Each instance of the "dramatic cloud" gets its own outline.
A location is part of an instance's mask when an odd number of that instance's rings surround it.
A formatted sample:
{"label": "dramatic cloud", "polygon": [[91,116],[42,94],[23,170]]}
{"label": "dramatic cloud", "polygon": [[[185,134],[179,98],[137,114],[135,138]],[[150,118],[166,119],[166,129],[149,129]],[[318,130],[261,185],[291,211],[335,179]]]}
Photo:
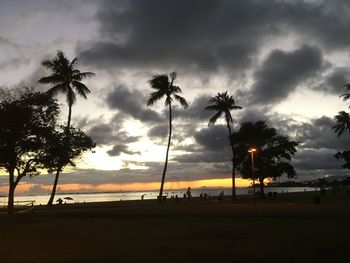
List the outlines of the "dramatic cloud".
{"label": "dramatic cloud", "polygon": [[107,96],[106,101],[108,107],[113,110],[117,109],[125,114],[129,115],[135,119],[145,122],[158,122],[162,121],[161,116],[156,112],[147,108],[146,105],[146,100],[144,95],[140,92],[136,90],[132,90],[127,88],[123,86],[118,86],[113,89]]}
{"label": "dramatic cloud", "polygon": [[281,50],[276,50],[272,51],[263,63],[258,71],[255,72],[255,84],[254,84],[251,92],[252,96],[252,103],[257,104],[263,104],[276,103],[280,102],[296,89],[300,83],[305,82],[310,77],[314,76],[317,72],[321,70],[324,63],[322,57],[321,51],[317,48],[308,46],[302,46],[301,48],[290,52],[286,52]]}
{"label": "dramatic cloud", "polygon": [[125,1],[105,0],[100,2],[97,18],[100,23],[100,33],[103,40],[90,43],[88,48],[80,48],[80,55],[87,62],[104,67],[135,68],[184,68],[206,72],[225,68],[232,72],[244,70],[250,66],[262,43],[270,37],[283,36],[289,31],[300,37],[304,42],[311,42],[310,35],[318,43],[317,39],[328,47],[345,47],[350,45],[349,28],[350,20],[348,15],[349,3],[345,1],[255,1],[251,0],[239,1],[220,0],[216,1],[204,0],[180,0],[176,1],[168,0],[153,0]]}
{"label": "dramatic cloud", "polygon": [[346,67],[337,67],[333,69],[333,71],[326,76],[324,83],[315,88],[316,91],[320,90],[331,94],[338,95],[345,93],[346,89],[344,85],[350,82],[350,69]]}
{"label": "dramatic cloud", "polygon": [[205,107],[208,106],[208,102],[211,96],[212,95],[204,94],[194,98],[189,104],[189,105],[188,109],[184,110],[184,109],[177,106],[176,105],[173,109],[173,115],[175,119],[178,118],[182,120],[191,121],[191,122],[196,121],[208,121],[213,114],[213,113],[214,112],[205,110]]}
{"label": "dramatic cloud", "polygon": [[270,25],[276,23],[281,14],[275,13],[272,2],[242,1],[235,1],[181,0],[177,1],[167,0],[118,1],[106,0],[101,2],[97,18],[100,22],[101,34],[104,40],[93,43],[89,48],[80,50],[80,56],[87,62],[104,67],[137,68],[151,67],[156,68],[187,68],[195,71],[212,72],[222,67],[230,70],[241,71],[250,66],[252,60],[251,56],[256,53],[260,42],[269,35],[275,34],[279,32],[278,28]]}

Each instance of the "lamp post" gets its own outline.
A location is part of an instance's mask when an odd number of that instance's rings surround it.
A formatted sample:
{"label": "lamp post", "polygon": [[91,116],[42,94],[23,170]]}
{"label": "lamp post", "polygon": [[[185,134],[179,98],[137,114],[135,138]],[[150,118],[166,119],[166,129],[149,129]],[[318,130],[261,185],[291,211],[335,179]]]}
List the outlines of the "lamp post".
{"label": "lamp post", "polygon": [[253,188],[253,192],[254,204],[256,204],[255,189],[255,174],[254,159],[254,154],[256,151],[256,149],[254,148],[252,148],[247,151],[250,153],[251,157],[252,168],[252,172]]}

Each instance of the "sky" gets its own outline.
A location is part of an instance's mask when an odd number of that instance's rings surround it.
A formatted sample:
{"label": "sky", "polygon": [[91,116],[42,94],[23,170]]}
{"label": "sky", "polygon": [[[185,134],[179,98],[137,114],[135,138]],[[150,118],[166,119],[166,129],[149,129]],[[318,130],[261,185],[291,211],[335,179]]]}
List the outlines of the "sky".
{"label": "sky", "polygon": [[[158,187],[164,162],[168,128],[168,113],[163,101],[146,108],[146,102],[151,91],[148,81],[156,74],[177,73],[176,85],[180,86],[190,106],[187,110],[174,106],[174,128],[166,188],[176,188],[211,186],[228,186],[231,173],[230,148],[223,120],[208,128],[208,121],[213,113],[204,111],[210,97],[226,90],[234,96],[236,104],[242,106],[244,110],[232,112],[236,131],[241,122],[264,120],[279,132],[301,143],[293,161],[297,174],[297,180],[306,180],[326,176],[348,176],[348,171],[341,168],[342,162],[334,158],[334,153],[348,148],[349,139],[345,136],[338,138],[331,129],[336,113],[349,108],[338,96],[346,92],[344,85],[350,81],[350,2],[346,0],[249,0],[241,1],[219,0],[102,0],[98,1],[86,0],[0,0],[0,86],[10,88],[29,86],[45,91],[51,87],[36,83],[39,79],[50,74],[41,64],[42,60],[53,58],[60,49],[71,59],[77,56],[80,70],[94,72],[96,76],[83,82],[92,90],[87,99],[79,98],[73,109],[72,125],[82,129],[97,142],[96,153],[86,153],[75,168],[66,169],[60,178],[60,191],[85,191],[154,189]],[[44,175],[25,179],[18,189],[19,193],[45,193],[53,183],[53,175]],[[67,120],[67,107],[63,96],[59,96],[62,124]],[[7,176],[0,176],[0,191],[6,191]],[[244,186],[248,183],[238,178],[238,185]]]}

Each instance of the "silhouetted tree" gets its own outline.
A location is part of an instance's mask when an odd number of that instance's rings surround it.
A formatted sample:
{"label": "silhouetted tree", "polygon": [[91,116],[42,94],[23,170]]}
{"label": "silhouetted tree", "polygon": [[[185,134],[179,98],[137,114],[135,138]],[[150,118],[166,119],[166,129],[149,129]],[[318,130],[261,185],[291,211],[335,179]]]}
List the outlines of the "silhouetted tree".
{"label": "silhouetted tree", "polygon": [[276,178],[286,174],[289,178],[293,178],[296,174],[294,169],[290,162],[297,150],[296,149],[299,143],[295,141],[291,141],[287,136],[283,136],[278,134],[275,128],[268,127],[265,121],[259,121],[255,123],[247,122],[243,122],[238,132],[234,133],[236,143],[235,147],[237,154],[237,161],[238,167],[243,178],[252,178],[251,162],[251,158],[248,152],[248,148],[254,148],[257,150],[254,157],[255,167],[255,175],[260,183],[260,192],[262,197],[264,197],[264,178]]}
{"label": "silhouetted tree", "polygon": [[184,98],[177,94],[182,92],[180,87],[174,85],[177,76],[176,72],[173,72],[168,75],[165,74],[155,75],[153,77],[149,82],[150,85],[155,91],[151,93],[149,98],[147,102],[147,106],[151,106],[151,105],[165,97],[165,106],[168,106],[169,110],[169,131],[168,142],[165,161],[162,177],[159,195],[159,200],[162,200],[163,189],[168,162],[168,158],[172,132],[172,104],[174,100],[179,102],[183,108],[187,108],[188,104]]}
{"label": "silhouetted tree", "polygon": [[[350,114],[344,111],[340,111],[335,117],[336,123],[332,128],[337,135],[339,137],[345,133],[345,132],[349,134],[350,135]],[[346,162],[341,166],[344,168],[350,169],[350,151],[344,150],[346,151],[341,151],[335,154],[335,158],[344,160]],[[347,101],[350,97],[350,93],[346,93],[339,96],[342,97],[344,101]],[[349,90],[350,90],[350,84],[345,84],[347,85],[343,85]]]}
{"label": "silhouetted tree", "polygon": [[85,151],[93,149],[95,145],[91,138],[82,131],[78,129],[71,127],[69,132],[65,131],[66,127],[61,127],[61,130],[57,130],[52,133],[48,139],[48,143],[44,145],[44,148],[40,157],[39,157],[43,167],[41,168],[47,168],[48,172],[52,173],[56,170],[55,178],[50,198],[47,205],[50,206],[52,205],[55,195],[59,177],[60,172],[67,166],[71,166],[75,167],[75,160],[81,156]]}
{"label": "silhouetted tree", "polygon": [[230,123],[233,123],[232,115],[231,114],[231,110],[235,110],[242,109],[242,107],[235,105],[235,102],[233,96],[229,96],[226,91],[222,93],[219,93],[215,96],[210,98],[208,104],[210,105],[204,109],[209,110],[216,111],[216,113],[210,118],[208,126],[215,124],[218,119],[223,115],[225,116],[226,124],[228,129],[229,137],[228,136],[231,147],[232,151],[232,199],[235,199],[236,195],[235,178],[235,167],[236,169],[234,142],[234,137],[233,139]]}
{"label": "silhouetted tree", "polygon": [[21,179],[26,176],[38,175],[37,165],[40,164],[40,156],[52,132],[54,131],[59,110],[57,102],[48,95],[36,92],[26,88],[22,93],[6,95],[0,100],[0,118],[1,122],[0,129],[0,168],[5,170],[9,175],[8,211],[11,215],[14,211],[14,195],[15,189]]}
{"label": "silhouetted tree", "polygon": [[350,136],[350,116],[347,112],[343,111],[341,111],[335,116],[336,122],[336,123],[332,128],[339,138],[344,132],[347,132]]}
{"label": "silhouetted tree", "polygon": [[66,95],[66,99],[69,109],[67,126],[69,131],[71,120],[72,107],[76,100],[76,95],[75,91],[81,96],[86,99],[87,98],[86,94],[90,93],[90,90],[81,81],[88,77],[94,76],[94,73],[90,72],[81,72],[77,68],[77,64],[78,60],[75,57],[71,62],[62,51],[57,51],[56,57],[51,60],[45,60],[41,64],[53,73],[49,76],[41,78],[38,82],[44,84],[50,84],[55,85],[48,90],[48,94],[53,96],[59,93],[63,93]]}

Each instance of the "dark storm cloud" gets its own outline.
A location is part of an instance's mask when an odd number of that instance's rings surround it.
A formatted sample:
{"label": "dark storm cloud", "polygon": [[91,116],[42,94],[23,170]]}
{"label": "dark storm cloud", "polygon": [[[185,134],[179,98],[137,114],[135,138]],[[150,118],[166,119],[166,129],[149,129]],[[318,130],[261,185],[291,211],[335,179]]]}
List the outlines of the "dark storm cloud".
{"label": "dark storm cloud", "polygon": [[207,122],[214,113],[211,111],[205,110],[205,107],[208,106],[208,102],[211,96],[207,94],[203,94],[196,97],[189,103],[189,107],[186,109],[181,108],[176,105],[173,108],[173,113],[174,119],[179,118],[183,120],[190,120],[191,122],[196,121],[201,121],[206,120]]}
{"label": "dark storm cloud", "polygon": [[194,137],[195,138],[197,143],[198,143],[202,146],[207,150],[214,151],[224,151],[229,149],[229,142],[228,129],[223,125],[214,125],[216,126],[211,126],[207,128],[202,129],[195,134]]}
{"label": "dark storm cloud", "polygon": [[324,83],[323,83],[317,87],[313,88],[317,91],[318,91],[320,90],[331,94],[338,95],[344,94],[346,91],[346,87],[345,89],[344,85],[350,82],[350,72],[349,68],[343,67],[335,67],[332,72],[328,74],[325,78]]}
{"label": "dark storm cloud", "polygon": [[228,135],[228,131],[225,125],[217,125],[206,128],[204,128],[194,133],[193,136],[195,140],[195,144],[179,147],[175,149],[187,151],[187,153],[180,156],[175,157],[174,160],[181,163],[218,163],[229,162],[231,157],[229,150],[230,150]]}
{"label": "dark storm cloud", "polygon": [[285,20],[292,30],[303,36],[305,40],[312,40],[319,43],[328,48],[333,49],[341,48],[342,49],[346,49],[350,44],[350,36],[348,33],[350,30],[350,15],[349,17],[350,3],[348,0],[340,0],[332,1],[323,0],[319,1],[292,1],[286,5],[286,15]]}
{"label": "dark storm cloud", "polygon": [[99,1],[99,10],[97,14],[97,18],[100,24],[100,35],[102,40],[93,42],[79,48],[79,55],[85,61],[102,67],[137,68],[183,68],[203,72],[214,72],[222,67],[230,72],[240,72],[250,67],[265,40],[269,40],[273,37],[286,35],[290,32],[297,34],[303,41],[328,47],[348,47],[350,43],[350,37],[348,33],[350,29],[349,2],[345,1],[256,1],[252,0],[240,1],[219,0],[215,1],[207,0],[141,0],[137,1],[113,0]]}
{"label": "dark storm cloud", "polygon": [[146,107],[146,99],[144,95],[140,92],[136,90],[132,90],[127,88],[123,86],[119,86],[110,91],[107,95],[106,102],[108,107],[113,110],[117,109],[127,115],[129,115],[135,119],[146,122],[158,122],[162,121],[161,116],[156,112]]}
{"label": "dark storm cloud", "polygon": [[88,48],[80,48],[80,56],[87,62],[106,67],[114,66],[124,68],[136,67],[147,68],[152,67],[161,68],[178,67],[207,72],[213,72],[222,67],[240,72],[250,66],[253,55],[257,52],[260,42],[270,35],[278,34],[280,31],[276,26],[281,16],[276,10],[273,2],[243,1],[178,0],[180,1],[166,0],[116,1],[106,0],[101,2],[97,18],[100,23],[100,32],[104,40],[89,44]]}
{"label": "dark storm cloud", "polygon": [[350,144],[347,136],[337,137],[335,132],[331,129],[335,124],[335,120],[328,117],[324,116],[319,118],[311,120],[311,122],[302,124],[298,129],[299,133],[299,139],[303,144],[303,148],[310,148],[319,149],[323,148],[334,151],[334,153],[340,150],[343,150],[349,147]]}
{"label": "dark storm cloud", "polygon": [[292,162],[296,169],[307,170],[327,170],[341,168],[343,161],[339,160],[337,160],[334,156],[335,153],[333,151],[322,149],[324,150],[316,149],[308,149],[297,153],[296,156],[295,160]]}
{"label": "dark storm cloud", "polygon": [[294,91],[297,87],[297,86],[316,74],[322,69],[324,63],[321,52],[318,48],[304,45],[299,49],[288,52],[280,50],[273,50],[255,73],[255,83],[251,91],[252,101],[255,104],[264,104],[277,103],[288,97],[288,95]]}

